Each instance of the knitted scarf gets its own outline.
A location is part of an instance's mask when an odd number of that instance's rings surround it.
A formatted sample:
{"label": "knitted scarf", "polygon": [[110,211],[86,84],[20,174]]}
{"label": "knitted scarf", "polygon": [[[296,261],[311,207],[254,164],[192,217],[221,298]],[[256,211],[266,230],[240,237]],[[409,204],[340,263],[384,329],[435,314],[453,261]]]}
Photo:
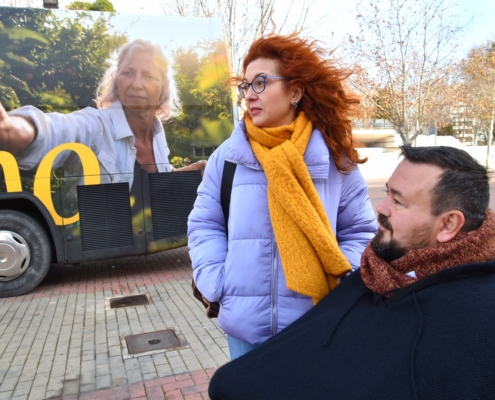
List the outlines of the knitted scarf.
{"label": "knitted scarf", "polygon": [[288,288],[312,298],[315,305],[338,284],[338,278],[344,275],[352,269],[349,262],[340,250],[323,205],[315,188],[303,157],[313,129],[311,121],[301,112],[292,124],[273,128],[261,128],[254,126],[248,115],[245,120],[249,141],[254,153],[264,170],[268,182],[267,191],[270,216]]}
{"label": "knitted scarf", "polygon": [[[361,264],[361,276],[366,286],[375,293],[383,294],[406,286],[418,280],[436,273],[447,268],[468,263],[483,262],[495,259],[495,213],[489,208],[486,217],[479,229],[469,232],[461,232],[451,241],[420,249],[412,250],[402,257],[389,263],[378,257],[369,243],[363,254]],[[406,274],[414,271],[416,278]],[[392,293],[385,295],[390,298]]]}

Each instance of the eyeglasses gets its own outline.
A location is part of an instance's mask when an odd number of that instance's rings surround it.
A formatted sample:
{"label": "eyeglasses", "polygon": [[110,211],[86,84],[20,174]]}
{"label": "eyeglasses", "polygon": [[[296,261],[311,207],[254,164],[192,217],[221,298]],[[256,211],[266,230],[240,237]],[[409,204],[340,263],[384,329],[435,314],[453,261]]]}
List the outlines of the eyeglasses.
{"label": "eyeglasses", "polygon": [[250,87],[252,88],[255,93],[259,94],[263,92],[266,88],[266,82],[267,78],[272,79],[286,80],[287,78],[277,76],[265,75],[259,75],[253,79],[251,83],[244,82],[238,85],[238,91],[241,98],[245,98]]}

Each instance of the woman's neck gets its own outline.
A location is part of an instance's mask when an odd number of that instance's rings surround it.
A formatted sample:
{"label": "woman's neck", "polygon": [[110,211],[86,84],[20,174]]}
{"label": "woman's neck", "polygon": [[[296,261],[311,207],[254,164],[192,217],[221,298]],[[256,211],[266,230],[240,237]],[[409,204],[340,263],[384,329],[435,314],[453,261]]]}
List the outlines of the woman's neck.
{"label": "woman's neck", "polygon": [[124,112],[126,116],[127,121],[132,132],[136,140],[137,141],[146,143],[152,141],[153,136],[152,129],[155,117],[154,110],[133,110],[124,108]]}
{"label": "woman's neck", "polygon": [[136,159],[143,169],[150,173],[158,172],[153,151],[153,125],[155,118],[154,110],[131,110],[124,108],[125,116],[126,114],[127,121],[134,136],[136,152]]}

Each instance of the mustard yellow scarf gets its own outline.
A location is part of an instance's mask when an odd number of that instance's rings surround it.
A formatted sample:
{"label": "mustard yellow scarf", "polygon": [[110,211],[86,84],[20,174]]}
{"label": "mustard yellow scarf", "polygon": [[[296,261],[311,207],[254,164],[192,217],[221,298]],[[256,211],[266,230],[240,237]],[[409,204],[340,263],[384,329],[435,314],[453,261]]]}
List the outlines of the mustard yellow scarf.
{"label": "mustard yellow scarf", "polygon": [[315,305],[338,285],[338,279],[352,269],[347,259],[340,250],[325,210],[313,183],[303,157],[313,129],[311,121],[301,111],[295,121],[289,125],[273,128],[261,128],[254,126],[248,115],[245,120],[249,140],[254,153],[264,170],[268,183],[268,202],[271,220],[283,267],[288,288],[312,298]]}

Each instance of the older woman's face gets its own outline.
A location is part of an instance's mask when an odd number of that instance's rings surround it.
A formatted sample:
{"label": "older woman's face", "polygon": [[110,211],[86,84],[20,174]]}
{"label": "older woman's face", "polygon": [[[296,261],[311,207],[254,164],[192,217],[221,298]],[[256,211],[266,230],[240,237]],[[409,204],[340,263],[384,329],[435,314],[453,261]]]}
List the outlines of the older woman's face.
{"label": "older woman's face", "polygon": [[118,73],[117,80],[117,84],[119,99],[125,107],[133,109],[156,109],[159,101],[162,90],[163,82],[162,75],[151,54],[143,51],[134,51],[125,59]]}
{"label": "older woman's face", "polygon": [[[284,80],[267,78],[265,90],[261,93],[257,93],[250,87],[246,94],[245,98],[247,110],[255,126],[262,127],[275,127],[287,125],[293,122],[296,116],[296,109],[291,105],[292,101],[300,101],[299,90],[295,90],[287,87]],[[247,67],[245,72],[244,81],[250,84],[257,76],[264,75],[279,76],[278,60],[260,58],[251,62]]]}

